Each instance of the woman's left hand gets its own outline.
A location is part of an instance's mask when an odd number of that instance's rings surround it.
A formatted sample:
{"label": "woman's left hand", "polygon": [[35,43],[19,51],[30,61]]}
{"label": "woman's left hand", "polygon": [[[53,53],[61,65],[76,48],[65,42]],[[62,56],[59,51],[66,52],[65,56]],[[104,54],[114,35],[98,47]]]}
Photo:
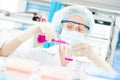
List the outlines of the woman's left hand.
{"label": "woman's left hand", "polygon": [[74,57],[75,56],[84,56],[90,58],[92,58],[92,55],[96,54],[95,53],[92,47],[89,43],[85,42],[79,42],[77,43],[72,45],[72,49]]}
{"label": "woman's left hand", "polygon": [[114,73],[114,71],[110,65],[100,56],[99,56],[98,52],[97,54],[96,52],[89,43],[84,43],[81,42],[77,43],[73,45],[72,46],[72,51],[74,52],[73,55],[76,56],[83,56],[87,57],[94,62],[97,66],[101,67],[106,70],[111,71],[113,71]]}

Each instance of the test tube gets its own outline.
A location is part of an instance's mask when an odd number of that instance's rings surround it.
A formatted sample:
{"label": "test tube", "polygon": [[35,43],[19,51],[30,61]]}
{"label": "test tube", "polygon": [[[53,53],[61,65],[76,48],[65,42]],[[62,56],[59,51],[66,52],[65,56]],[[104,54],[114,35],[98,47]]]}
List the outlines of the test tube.
{"label": "test tube", "polygon": [[72,54],[73,54],[72,50],[72,46],[68,45],[66,45],[66,51],[65,56],[65,60],[69,61],[73,61]]}
{"label": "test tube", "polygon": [[72,53],[72,46],[68,44],[70,43],[66,43],[68,42],[62,40],[58,40],[52,39],[52,42],[55,42],[59,44],[63,44],[66,45],[66,51],[65,56],[65,60],[69,61],[73,61],[72,55],[73,51]]}

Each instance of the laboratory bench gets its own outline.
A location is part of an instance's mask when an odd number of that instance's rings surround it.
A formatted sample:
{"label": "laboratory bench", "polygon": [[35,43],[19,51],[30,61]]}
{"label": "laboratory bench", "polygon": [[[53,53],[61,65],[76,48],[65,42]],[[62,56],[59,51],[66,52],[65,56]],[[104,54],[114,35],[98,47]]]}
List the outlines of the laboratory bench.
{"label": "laboratory bench", "polygon": [[39,66],[41,65],[36,61],[20,58],[12,58],[0,57],[0,80],[116,80],[120,80],[120,78],[118,79],[118,75],[114,74],[110,72],[103,71],[99,69],[89,70],[89,72],[85,72],[83,71],[84,72],[80,71],[79,74],[77,70],[77,72],[75,72],[64,67],[56,66],[47,65],[43,66]]}

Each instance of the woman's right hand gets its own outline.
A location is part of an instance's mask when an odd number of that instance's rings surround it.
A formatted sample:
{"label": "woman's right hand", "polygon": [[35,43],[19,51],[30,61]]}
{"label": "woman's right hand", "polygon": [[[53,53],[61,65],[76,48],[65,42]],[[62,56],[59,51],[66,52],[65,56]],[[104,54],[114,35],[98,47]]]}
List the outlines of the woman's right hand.
{"label": "woman's right hand", "polygon": [[57,37],[54,27],[50,24],[52,23],[46,22],[41,22],[33,26],[33,33],[36,34],[41,34],[45,35],[47,40],[50,41],[52,40],[50,39],[57,39]]}

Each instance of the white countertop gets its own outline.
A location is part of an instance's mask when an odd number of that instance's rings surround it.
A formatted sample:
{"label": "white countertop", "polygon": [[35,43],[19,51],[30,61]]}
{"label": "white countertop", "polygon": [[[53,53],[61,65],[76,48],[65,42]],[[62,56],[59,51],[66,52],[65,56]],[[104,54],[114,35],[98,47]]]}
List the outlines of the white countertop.
{"label": "white countertop", "polygon": [[[35,74],[31,76],[30,74],[25,74],[21,72],[19,72],[20,70],[18,72],[16,70],[16,73],[14,68],[13,72],[11,69],[11,71],[7,71],[7,78],[6,76],[6,75],[2,75],[1,77],[1,73],[0,75],[0,79],[2,76],[4,78],[4,77],[8,79],[7,80],[47,80],[48,80],[48,78],[52,78],[50,80],[54,80],[58,78],[59,79],[65,77],[65,78],[69,77],[73,77],[72,74],[68,74],[72,71],[69,71],[62,67],[54,66],[44,66],[46,67],[42,66],[44,67],[38,68],[40,69],[37,73],[37,75],[35,75]],[[19,70],[20,68],[20,66],[24,66],[24,70],[25,68],[34,67],[35,69],[35,66],[37,70],[38,66],[38,63],[34,61],[31,62],[30,60],[18,59],[15,60],[13,64],[12,61],[13,60],[14,60],[15,59],[11,59],[11,61],[9,61],[7,63],[7,67],[10,66],[16,68],[15,65],[16,64],[15,61],[18,62],[19,60]],[[82,75],[79,77],[84,78],[80,80],[110,80],[108,79],[102,78],[88,75],[84,73],[79,73]],[[2,62],[6,61],[3,59],[5,59],[4,57],[0,57],[0,62]],[[41,75],[42,77],[44,74],[44,78],[46,75],[47,79],[40,79]],[[27,69],[30,70],[34,70],[32,69]],[[22,64],[26,64],[25,66]],[[74,79],[70,79],[68,80],[72,80]],[[3,63],[0,64],[1,65]],[[5,80],[6,80],[7,79],[4,79]],[[12,66],[13,65],[15,66]],[[65,76],[66,75],[68,76]],[[57,76],[59,77],[56,77]]]}

